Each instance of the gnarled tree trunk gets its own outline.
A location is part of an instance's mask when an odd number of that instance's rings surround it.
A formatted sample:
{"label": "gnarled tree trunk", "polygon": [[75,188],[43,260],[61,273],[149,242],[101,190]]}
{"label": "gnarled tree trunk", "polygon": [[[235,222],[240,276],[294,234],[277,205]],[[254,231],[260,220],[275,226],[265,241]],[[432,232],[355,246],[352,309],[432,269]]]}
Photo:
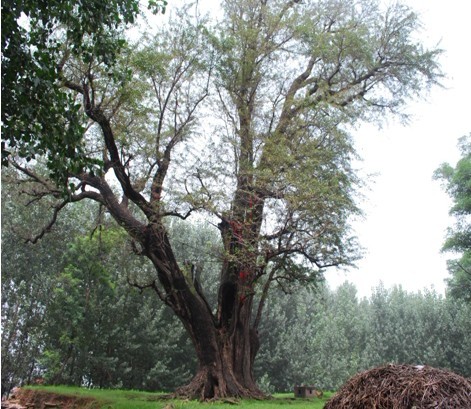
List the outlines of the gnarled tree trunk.
{"label": "gnarled tree trunk", "polygon": [[202,399],[219,398],[231,396],[242,397],[260,397],[264,394],[259,390],[253,376],[253,364],[255,355],[258,349],[258,338],[255,330],[251,329],[247,314],[250,308],[241,305],[239,312],[229,327],[214,325],[203,318],[198,322],[194,322],[194,329],[190,330],[199,363],[198,371],[190,383],[176,391],[176,395],[196,397]]}
{"label": "gnarled tree trunk", "polygon": [[[222,268],[218,307],[216,316],[211,310],[196,278],[185,274],[179,266],[175,258],[165,230],[163,226],[155,227],[147,226],[148,235],[146,254],[152,261],[158,273],[160,282],[164,289],[165,294],[161,293],[158,287],[154,287],[161,297],[174,311],[185,327],[194,345],[199,366],[196,374],[190,383],[176,391],[176,395],[201,399],[207,399],[229,397],[260,397],[264,395],[257,386],[253,374],[253,366],[259,343],[257,331],[252,325],[252,316],[253,294],[251,287],[255,275],[254,266],[249,266],[247,262],[225,262]],[[224,224],[221,228],[222,234],[229,238],[226,243],[231,254],[241,253],[242,238],[229,225]]]}

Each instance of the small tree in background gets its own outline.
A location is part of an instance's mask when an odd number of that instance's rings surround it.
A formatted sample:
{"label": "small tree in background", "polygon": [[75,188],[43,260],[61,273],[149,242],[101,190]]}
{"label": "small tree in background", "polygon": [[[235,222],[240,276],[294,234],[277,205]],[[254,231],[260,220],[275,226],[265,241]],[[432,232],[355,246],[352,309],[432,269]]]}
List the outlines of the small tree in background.
{"label": "small tree in background", "polygon": [[462,156],[454,168],[448,164],[443,164],[435,173],[435,178],[439,179],[443,181],[447,192],[453,200],[454,204],[450,210],[450,214],[456,218],[456,223],[454,227],[449,229],[443,250],[457,254],[459,257],[448,262],[448,269],[451,275],[448,281],[448,287],[451,295],[458,298],[471,302],[471,225],[470,221],[471,209],[471,134],[461,138],[459,141],[459,146]]}

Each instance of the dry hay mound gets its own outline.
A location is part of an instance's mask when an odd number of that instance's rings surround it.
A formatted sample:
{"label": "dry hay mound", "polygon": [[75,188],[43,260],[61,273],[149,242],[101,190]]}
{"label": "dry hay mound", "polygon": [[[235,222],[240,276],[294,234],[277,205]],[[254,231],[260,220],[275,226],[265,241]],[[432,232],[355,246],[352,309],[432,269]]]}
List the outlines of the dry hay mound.
{"label": "dry hay mound", "polygon": [[462,409],[471,408],[471,381],[452,372],[427,366],[395,365],[391,364],[366,371],[356,375],[346,382],[336,394],[329,400],[323,409],[366,409],[370,408],[383,409],[402,409],[457,408]]}

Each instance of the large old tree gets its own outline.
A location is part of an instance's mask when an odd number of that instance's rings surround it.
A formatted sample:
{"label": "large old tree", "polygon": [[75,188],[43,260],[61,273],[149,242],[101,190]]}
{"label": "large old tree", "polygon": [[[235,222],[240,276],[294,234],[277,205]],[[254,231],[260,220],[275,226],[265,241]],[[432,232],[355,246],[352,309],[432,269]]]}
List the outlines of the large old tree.
{"label": "large old tree", "polygon": [[[156,271],[152,280],[133,284],[150,288],[178,315],[194,345],[200,366],[193,380],[177,393],[202,398],[262,395],[253,377],[253,364],[260,342],[257,331],[267,293],[274,284],[287,289],[314,282],[325,267],[351,264],[359,253],[349,230],[349,219],[358,212],[354,199],[358,181],[351,163],[355,153],[349,132],[357,122],[381,119],[388,112],[400,114],[405,101],[435,83],[440,76],[436,50],[426,50],[413,38],[418,26],[417,15],[399,3],[382,10],[377,0],[339,1],[223,0],[223,17],[215,24],[199,18],[195,10],[187,8],[153,37],[148,36],[110,62],[100,54],[103,47],[92,47],[106,31],[86,34],[88,47],[77,47],[63,23],[48,34],[62,39],[54,43],[55,77],[51,84],[56,89],[45,98],[60,96],[75,102],[70,109],[56,109],[61,115],[53,130],[63,129],[65,138],[49,138],[47,118],[25,109],[31,123],[17,121],[4,131],[4,153],[10,166],[37,185],[28,192],[38,198],[51,195],[57,198],[50,226],[64,205],[86,199],[96,201],[128,232],[135,252],[149,259]],[[198,266],[190,260],[176,260],[167,226],[171,218],[190,220],[196,214],[203,214],[219,229],[223,246],[217,306],[210,306],[198,278]],[[50,178],[37,169],[42,162],[49,168]],[[25,139],[17,129],[28,125]]]}

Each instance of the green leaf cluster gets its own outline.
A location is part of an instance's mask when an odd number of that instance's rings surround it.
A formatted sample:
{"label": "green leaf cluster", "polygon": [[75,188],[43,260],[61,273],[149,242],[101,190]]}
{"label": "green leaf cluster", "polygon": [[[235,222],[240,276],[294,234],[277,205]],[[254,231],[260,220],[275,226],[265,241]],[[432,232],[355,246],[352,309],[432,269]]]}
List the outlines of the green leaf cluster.
{"label": "green leaf cluster", "polygon": [[448,230],[447,238],[443,246],[443,250],[457,254],[460,258],[453,259],[448,262],[448,267],[451,277],[448,281],[448,285],[451,293],[453,295],[471,302],[471,185],[471,135],[463,136],[459,141],[459,147],[461,154],[461,158],[454,167],[446,163],[435,171],[435,178],[443,181],[446,190],[454,203],[450,210],[450,215],[454,216],[456,220],[455,225]]}
{"label": "green leaf cluster", "polygon": [[[46,1],[31,0],[19,2],[9,0],[2,2],[2,33],[1,37],[2,67],[2,165],[8,165],[7,159],[10,154],[30,161],[45,155],[52,176],[63,185],[69,174],[94,167],[98,162],[85,156],[83,140],[85,124],[79,101],[74,96],[61,88],[61,71],[64,61],[71,56],[86,64],[93,62],[110,67],[114,65],[125,44],[123,28],[134,23],[139,11],[139,2],[135,0],[93,1]],[[156,10],[167,2],[154,1],[151,6]]]}

